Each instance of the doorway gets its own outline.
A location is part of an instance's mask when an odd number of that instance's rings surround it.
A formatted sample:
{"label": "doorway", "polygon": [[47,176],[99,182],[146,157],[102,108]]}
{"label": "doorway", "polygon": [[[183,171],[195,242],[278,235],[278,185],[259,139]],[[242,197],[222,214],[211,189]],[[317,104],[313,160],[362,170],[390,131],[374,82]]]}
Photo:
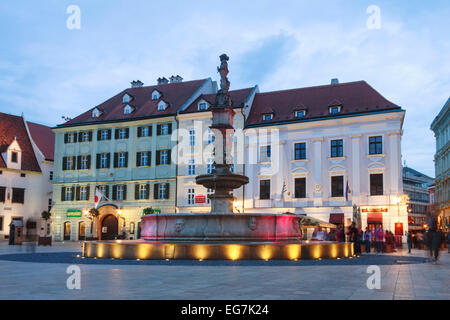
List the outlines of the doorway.
{"label": "doorway", "polygon": [[79,222],[79,227],[78,240],[86,240],[86,223],[84,221],[80,221],[82,222]]}
{"label": "doorway", "polygon": [[101,240],[113,240],[117,238],[118,234],[118,219],[112,214],[110,214],[103,218],[101,225]]}
{"label": "doorway", "polygon": [[71,239],[71,222],[65,222],[64,225],[64,229],[63,240],[66,241],[70,241]]}

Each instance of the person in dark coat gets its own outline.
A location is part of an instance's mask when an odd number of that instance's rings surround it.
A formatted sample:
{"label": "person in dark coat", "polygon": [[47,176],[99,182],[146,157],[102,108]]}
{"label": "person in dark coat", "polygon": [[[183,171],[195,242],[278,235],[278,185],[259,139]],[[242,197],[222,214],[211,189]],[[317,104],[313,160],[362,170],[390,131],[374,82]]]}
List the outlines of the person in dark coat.
{"label": "person in dark coat", "polygon": [[408,249],[408,253],[411,253],[412,245],[412,233],[409,231],[407,235],[407,241]]}
{"label": "person in dark coat", "polygon": [[15,231],[15,226],[13,222],[11,222],[10,226],[9,224],[10,229],[9,236],[9,245],[14,245]]}
{"label": "person in dark coat", "polygon": [[437,220],[435,216],[434,215],[430,215],[427,219],[427,223],[429,227],[427,234],[427,243],[430,251],[430,255],[434,260],[436,263],[439,257],[439,251],[441,243],[441,235],[440,233],[437,229]]}

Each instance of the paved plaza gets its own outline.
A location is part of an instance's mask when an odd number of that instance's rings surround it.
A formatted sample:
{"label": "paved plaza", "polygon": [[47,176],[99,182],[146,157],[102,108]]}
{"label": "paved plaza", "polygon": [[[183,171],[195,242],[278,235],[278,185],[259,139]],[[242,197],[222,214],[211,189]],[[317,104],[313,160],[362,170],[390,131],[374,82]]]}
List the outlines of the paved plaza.
{"label": "paved plaza", "polygon": [[[240,261],[236,262],[224,261],[120,261],[81,259],[77,257],[81,250],[80,243],[57,244],[51,247],[9,246],[3,241],[0,245],[0,299],[270,299],[446,299],[450,299],[450,254],[442,250],[440,261],[436,264],[430,263],[426,251],[416,249],[410,256],[405,249],[389,255],[364,255],[360,258],[334,260],[286,262],[272,261]],[[67,290],[66,281],[70,275],[65,272],[70,264],[79,264],[81,271],[81,290]],[[369,290],[366,284],[369,275],[367,269],[369,265],[379,265],[381,272],[381,289]]]}

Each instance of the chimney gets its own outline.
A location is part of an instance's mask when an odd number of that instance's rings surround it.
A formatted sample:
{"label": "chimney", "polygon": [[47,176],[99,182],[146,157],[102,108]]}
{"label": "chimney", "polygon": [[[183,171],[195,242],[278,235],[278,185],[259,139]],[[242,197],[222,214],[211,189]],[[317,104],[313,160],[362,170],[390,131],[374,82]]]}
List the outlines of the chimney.
{"label": "chimney", "polygon": [[159,85],[168,84],[169,82],[169,80],[164,77],[160,78],[157,79],[157,84]]}
{"label": "chimney", "polygon": [[332,85],[339,84],[339,79],[337,78],[333,78],[332,80],[331,78],[331,83]]}
{"label": "chimney", "polygon": [[181,76],[177,75],[178,76],[172,76],[169,78],[171,83],[179,83],[183,81],[183,78]]}
{"label": "chimney", "polygon": [[135,80],[137,81],[132,81],[131,83],[131,87],[134,88],[136,88],[143,87],[144,83],[139,80]]}

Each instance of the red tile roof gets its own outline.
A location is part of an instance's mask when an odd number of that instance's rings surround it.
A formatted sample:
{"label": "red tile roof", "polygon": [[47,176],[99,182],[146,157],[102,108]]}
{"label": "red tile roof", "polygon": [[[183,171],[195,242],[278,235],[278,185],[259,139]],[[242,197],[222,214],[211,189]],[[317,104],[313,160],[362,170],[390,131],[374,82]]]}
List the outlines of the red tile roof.
{"label": "red tile roof", "polygon": [[0,114],[0,168],[6,168],[6,159],[3,159],[1,153],[6,152],[8,147],[13,141],[15,136],[22,151],[21,165],[21,169],[24,170],[41,172],[41,170],[37,160],[30,140],[22,117],[1,113]]}
{"label": "red tile roof", "polygon": [[44,154],[46,160],[53,161],[54,159],[54,155],[55,135],[51,128],[46,126],[30,122],[27,122],[28,127],[32,138],[38,147],[40,151]]}
{"label": "red tile roof", "polygon": [[[208,79],[198,80],[142,87],[126,89],[96,107],[104,113],[98,118],[92,118],[92,111],[96,108],[93,108],[88,111],[65,123],[59,126],[75,125],[89,123],[98,123],[116,121],[133,120],[137,118],[144,118],[148,117],[175,114],[178,110]],[[130,114],[125,115],[123,111],[124,105],[122,102],[122,97],[126,92],[135,98],[129,104],[137,109]],[[161,99],[168,103],[168,108],[163,111],[158,111],[157,106]],[[162,95],[160,99],[156,100],[152,100],[152,93],[156,88]]]}
{"label": "red tile roof", "polygon": [[[341,111],[338,116],[342,116],[362,113],[396,109],[401,109],[399,106],[387,100],[368,84],[364,81],[358,81],[339,84],[328,85],[295,89],[279,91],[260,93],[256,94],[250,114],[247,120],[248,126],[265,124],[263,125],[269,125],[276,122],[286,122],[296,120],[294,110],[307,109],[305,120],[326,117],[332,118],[337,116],[328,114],[330,106],[342,105]],[[262,122],[262,115],[267,113],[273,113],[272,121],[266,122]]]}
{"label": "red tile roof", "polygon": [[[243,89],[235,90],[229,92],[233,107],[235,108],[239,107],[243,107],[243,105],[246,101],[254,88],[247,88]],[[215,102],[216,94],[204,94],[199,97],[190,105],[189,105],[187,109],[180,113],[186,113],[199,112],[198,108],[198,104],[202,99],[206,101],[212,106]]]}

